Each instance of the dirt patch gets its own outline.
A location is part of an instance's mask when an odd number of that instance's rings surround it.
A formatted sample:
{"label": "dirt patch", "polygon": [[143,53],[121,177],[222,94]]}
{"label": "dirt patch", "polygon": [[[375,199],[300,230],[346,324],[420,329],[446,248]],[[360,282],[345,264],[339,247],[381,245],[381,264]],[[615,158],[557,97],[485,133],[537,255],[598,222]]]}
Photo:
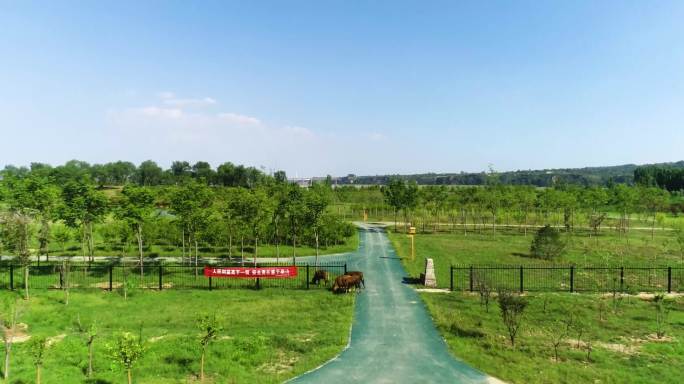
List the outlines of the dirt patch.
{"label": "dirt patch", "polygon": [[[99,283],[91,284],[91,287],[99,288],[108,290],[110,287],[109,282],[101,282]],[[120,282],[112,282],[112,289],[118,289],[122,287],[124,285]]]}
{"label": "dirt patch", "polygon": [[15,325],[14,329],[7,329],[4,331],[6,335],[12,344],[21,343],[28,341],[32,337],[28,333],[28,325],[24,323],[19,323]]}
{"label": "dirt patch", "polygon": [[279,375],[285,373],[292,371],[294,364],[300,359],[296,356],[287,356],[283,351],[279,351],[276,356],[276,360],[268,363],[263,364],[257,368],[258,370],[266,373]]}
{"label": "dirt patch", "polygon": [[152,337],[148,339],[149,342],[154,343],[163,339],[169,336],[167,335],[162,335],[160,336]]}
{"label": "dirt patch", "polygon": [[425,288],[423,289],[416,289],[417,292],[436,293],[448,293],[451,292],[447,289],[441,289],[429,288]]}
{"label": "dirt patch", "polygon": [[55,336],[47,338],[46,341],[47,346],[51,346],[63,340],[66,336],[66,334],[60,334]]}
{"label": "dirt patch", "polygon": [[[655,298],[655,293],[647,292],[640,292],[633,295],[626,293],[616,293],[615,296],[618,297],[635,297],[642,300],[647,301],[651,301]],[[679,292],[677,293],[669,293],[665,294],[665,298],[671,299],[679,297],[684,297],[684,293]],[[603,297],[611,298],[614,294],[609,292],[610,293],[604,293],[600,295]]]}

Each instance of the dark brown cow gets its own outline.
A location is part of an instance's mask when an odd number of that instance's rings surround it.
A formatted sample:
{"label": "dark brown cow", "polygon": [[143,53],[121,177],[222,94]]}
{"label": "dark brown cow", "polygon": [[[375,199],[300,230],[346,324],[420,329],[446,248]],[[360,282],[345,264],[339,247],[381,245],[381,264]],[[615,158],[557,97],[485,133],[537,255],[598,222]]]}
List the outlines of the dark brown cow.
{"label": "dark brown cow", "polygon": [[344,274],[346,275],[353,276],[357,276],[359,280],[360,285],[362,285],[364,289],[365,287],[365,282],[363,272],[359,271],[349,271]]}
{"label": "dark brown cow", "polygon": [[360,283],[360,280],[358,276],[342,275],[336,278],[332,288],[333,293],[344,293],[349,292],[350,289],[354,287],[358,287]]}
{"label": "dark brown cow", "polygon": [[326,286],[327,286],[329,279],[329,275],[327,271],[323,270],[318,270],[314,272],[314,275],[312,280],[312,284],[319,285],[320,281],[323,281]]}

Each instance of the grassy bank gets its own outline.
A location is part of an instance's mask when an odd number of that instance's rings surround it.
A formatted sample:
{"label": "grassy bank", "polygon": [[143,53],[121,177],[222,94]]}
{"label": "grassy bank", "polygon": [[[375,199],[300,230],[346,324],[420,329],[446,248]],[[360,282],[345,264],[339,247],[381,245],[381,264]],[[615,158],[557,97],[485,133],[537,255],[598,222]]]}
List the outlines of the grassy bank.
{"label": "grassy bank", "polygon": [[[456,356],[487,373],[512,383],[681,383],[684,363],[684,298],[680,297],[667,302],[670,310],[664,336],[660,340],[656,336],[655,306],[652,302],[632,297],[615,300],[607,296],[562,294],[543,294],[526,297],[529,303],[524,313],[515,348],[508,342],[508,333],[502,321],[498,305],[493,297],[488,313],[481,304],[478,296],[457,293],[443,294],[429,294],[423,293],[422,297],[431,313],[439,330]],[[561,337],[570,319],[573,323],[565,337]],[[557,361],[554,352],[554,340],[559,344]]]}
{"label": "grassy bank", "polygon": [[571,235],[562,235],[567,243],[567,253],[555,260],[547,261],[530,257],[530,246],[533,236],[530,232],[526,237],[516,231],[497,231],[497,233],[461,233],[419,234],[415,236],[416,258],[411,260],[410,243],[409,237],[402,233],[394,233],[388,229],[390,239],[399,256],[403,258],[404,265],[411,276],[417,276],[424,271],[425,259],[432,258],[435,263],[438,284],[443,287],[449,287],[449,265],[466,264],[501,264],[524,265],[564,264],[589,265],[682,265],[682,251],[674,237],[674,233],[667,231],[656,232],[653,240],[649,231],[632,231],[625,237],[611,231],[605,231],[599,236],[591,236],[585,232],[578,232]]}
{"label": "grassy bank", "polygon": [[[277,383],[320,365],[338,353],[346,344],[352,317],[353,295],[333,295],[326,291],[308,291],[265,289],[260,291],[243,290],[135,292],[126,301],[119,293],[95,292],[88,293],[72,292],[69,305],[64,305],[62,292],[39,292],[27,303],[19,299],[18,304],[22,308],[19,322],[28,325],[27,333],[33,337],[44,336],[59,340],[47,349],[42,377],[46,383],[117,383],[125,381],[125,372],[113,367],[106,346],[118,332],[127,331],[137,335],[142,332],[145,348],[144,356],[133,369],[134,383],[183,383],[196,381],[199,370],[199,347],[196,320],[200,314],[215,314],[224,328],[217,341],[210,345],[206,368],[209,383]],[[34,382],[35,374],[27,343],[18,343],[13,348],[11,382]],[[82,324],[97,323],[98,333],[95,343],[95,373],[93,379],[86,381],[87,349],[74,324],[80,316]],[[17,296],[10,292],[0,292],[0,298],[13,301]]]}

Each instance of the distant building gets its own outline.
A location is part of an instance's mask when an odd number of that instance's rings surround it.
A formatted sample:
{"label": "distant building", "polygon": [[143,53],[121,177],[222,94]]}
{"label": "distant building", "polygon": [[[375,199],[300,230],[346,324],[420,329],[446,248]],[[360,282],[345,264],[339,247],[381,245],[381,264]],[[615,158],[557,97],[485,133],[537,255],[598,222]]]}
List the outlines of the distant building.
{"label": "distant building", "polygon": [[310,187],[312,184],[312,179],[310,178],[290,178],[289,177],[288,182],[295,184],[296,184],[301,187],[306,188]]}

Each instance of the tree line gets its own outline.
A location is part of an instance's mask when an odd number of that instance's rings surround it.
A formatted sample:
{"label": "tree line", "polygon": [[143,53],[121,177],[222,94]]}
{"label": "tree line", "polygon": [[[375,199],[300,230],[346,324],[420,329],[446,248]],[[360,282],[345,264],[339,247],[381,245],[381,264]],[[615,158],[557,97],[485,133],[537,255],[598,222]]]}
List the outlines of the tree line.
{"label": "tree line", "polygon": [[[256,264],[260,245],[267,243],[275,246],[277,259],[290,256],[296,261],[296,248],[305,244],[315,248],[317,264],[320,247],[344,242],[355,233],[353,225],[342,220],[328,210],[332,195],[330,184],[318,183],[306,190],[284,180],[260,174],[260,182],[247,187],[239,186],[233,187],[213,186],[191,177],[180,179],[177,184],[153,187],[141,186],[131,182],[114,191],[100,188],[89,173],[77,173],[68,178],[60,178],[59,168],[34,167],[26,172],[2,172],[0,183],[0,250],[13,252],[24,267],[25,295],[28,299],[28,284],[31,256],[48,256],[51,241],[64,242],[65,230],[77,237],[84,257],[94,261],[96,225],[102,237],[124,244],[134,243],[138,250],[141,279],[143,275],[145,242],[152,239],[181,248],[181,256],[199,266],[200,244],[227,245],[230,258],[233,247],[239,244],[241,261],[245,262],[245,248],[249,247]],[[292,255],[281,255],[280,247],[285,244],[292,245]],[[30,244],[37,244],[37,250]]]}
{"label": "tree line", "polygon": [[537,188],[530,186],[513,186],[496,183],[481,187],[469,187],[451,188],[444,186],[430,186],[420,187],[414,182],[407,182],[397,178],[381,188],[385,204],[392,209],[396,229],[399,214],[403,217],[404,226],[421,224],[423,228],[433,226],[433,230],[439,230],[439,225],[459,225],[462,231],[490,229],[495,234],[498,226],[517,225],[525,234],[529,225],[554,225],[570,231],[580,225],[588,227],[596,234],[612,214],[617,229],[622,233],[629,232],[634,215],[640,215],[650,221],[652,232],[665,211],[671,210],[671,195],[665,190],[655,187],[615,184],[610,187],[583,187],[572,185],[564,185],[553,188]]}
{"label": "tree line", "polygon": [[670,166],[666,167],[656,166],[647,166],[635,169],[634,174],[634,179],[637,184],[645,186],[656,186],[671,191],[684,191],[684,168],[679,168]]}
{"label": "tree line", "polygon": [[33,172],[37,172],[52,179],[59,185],[71,180],[87,176],[96,186],[120,186],[128,184],[135,184],[143,186],[173,185],[184,182],[190,179],[200,181],[209,185],[218,186],[241,187],[249,188],[268,183],[274,179],[281,182],[286,180],[286,175],[284,171],[277,171],[271,176],[267,175],[259,169],[242,165],[236,165],[230,162],[225,162],[214,169],[208,162],[201,161],[191,164],[186,161],[174,161],[168,169],[164,169],[152,160],[145,161],[137,166],[131,162],[125,161],[119,161],[102,164],[90,164],[86,162],[77,160],[72,160],[56,167],[43,163],[31,163],[29,167],[5,166],[3,174],[21,177]]}

